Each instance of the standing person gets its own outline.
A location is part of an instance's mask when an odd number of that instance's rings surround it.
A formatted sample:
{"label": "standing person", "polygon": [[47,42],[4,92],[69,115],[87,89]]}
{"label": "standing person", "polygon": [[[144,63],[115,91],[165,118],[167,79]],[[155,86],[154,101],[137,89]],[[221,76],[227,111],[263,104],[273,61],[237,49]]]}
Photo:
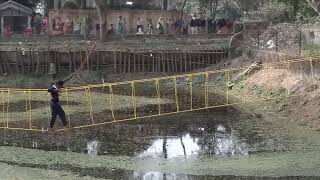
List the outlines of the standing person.
{"label": "standing person", "polygon": [[113,35],[115,33],[115,29],[113,24],[111,24],[110,27],[107,32],[108,35]]}
{"label": "standing person", "polygon": [[173,20],[173,19],[170,18],[168,22],[168,28],[167,26],[168,30],[168,34],[174,34],[175,24]]}
{"label": "standing person", "polygon": [[35,25],[35,34],[41,34],[42,24],[43,17],[42,19],[41,14],[36,14],[35,17],[35,23],[34,21]]}
{"label": "standing person", "polygon": [[166,34],[170,34],[170,21],[167,17],[165,21],[165,30]]}
{"label": "standing person", "polygon": [[96,32],[96,37],[99,38],[100,36],[100,24],[98,23],[96,23],[96,28],[95,26]]}
{"label": "standing person", "polygon": [[200,18],[196,18],[195,21],[195,25],[196,23],[195,28],[196,26],[195,30],[195,34],[199,34],[200,32],[201,26],[201,22]]}
{"label": "standing person", "polygon": [[159,30],[160,31],[159,34],[164,34],[165,29],[164,26],[164,22],[162,18],[163,17],[160,17],[157,24],[157,27]]}
{"label": "standing person", "polygon": [[182,31],[183,35],[188,35],[188,25],[189,27],[188,21],[184,20],[182,22]]}
{"label": "standing person", "polygon": [[143,20],[143,19],[139,17],[138,18],[137,24],[137,28],[136,32],[141,32],[139,30],[140,28],[142,32],[144,32],[143,23],[144,25]]}
{"label": "standing person", "polygon": [[59,96],[63,87],[64,83],[63,81],[58,81],[55,86],[54,84],[53,84],[49,86],[48,91],[51,95],[52,98],[50,102],[51,111],[51,115],[50,128],[49,130],[53,130],[53,129],[57,116],[59,116],[62,122],[64,129],[67,125],[67,122],[65,113],[63,109],[60,104],[59,100]]}
{"label": "standing person", "polygon": [[194,16],[193,16],[190,22],[191,32],[191,34],[195,34],[196,28],[196,21]]}
{"label": "standing person", "polygon": [[149,29],[148,35],[152,35],[153,33],[153,26],[152,19],[149,19],[148,22],[148,31]]}
{"label": "standing person", "polygon": [[200,25],[201,23],[201,32],[204,33],[206,32],[206,27],[207,23],[206,19],[202,17],[200,20],[201,20]]}
{"label": "standing person", "polygon": [[182,32],[182,22],[183,22],[180,18],[176,20],[175,25],[175,33],[177,34],[181,34]]}
{"label": "standing person", "polygon": [[123,16],[119,16],[118,22],[117,25],[117,31],[121,36],[125,31],[125,23],[122,17]]}
{"label": "standing person", "polygon": [[47,34],[48,20],[49,19],[45,16],[43,16],[42,23],[42,34]]}

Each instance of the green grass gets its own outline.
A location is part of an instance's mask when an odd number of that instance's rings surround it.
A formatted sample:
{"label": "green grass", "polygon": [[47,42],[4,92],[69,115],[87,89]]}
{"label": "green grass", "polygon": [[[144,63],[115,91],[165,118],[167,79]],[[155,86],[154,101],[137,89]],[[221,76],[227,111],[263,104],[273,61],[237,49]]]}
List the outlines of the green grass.
{"label": "green grass", "polygon": [[303,54],[306,56],[319,56],[320,54],[320,44],[310,43],[308,43],[304,45],[303,50]]}

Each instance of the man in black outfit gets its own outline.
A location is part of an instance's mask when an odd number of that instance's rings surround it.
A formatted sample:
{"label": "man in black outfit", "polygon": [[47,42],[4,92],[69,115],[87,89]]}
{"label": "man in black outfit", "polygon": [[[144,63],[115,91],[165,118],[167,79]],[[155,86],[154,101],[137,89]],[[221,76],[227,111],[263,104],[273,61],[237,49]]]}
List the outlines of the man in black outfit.
{"label": "man in black outfit", "polygon": [[51,93],[52,98],[50,104],[51,110],[51,114],[50,129],[48,130],[53,130],[54,125],[57,117],[59,115],[60,118],[64,127],[68,126],[67,125],[67,122],[65,113],[59,102],[59,96],[61,92],[61,88],[63,88],[64,82],[62,81],[58,81],[55,86],[54,84],[53,84],[49,86],[48,91],[49,92]]}

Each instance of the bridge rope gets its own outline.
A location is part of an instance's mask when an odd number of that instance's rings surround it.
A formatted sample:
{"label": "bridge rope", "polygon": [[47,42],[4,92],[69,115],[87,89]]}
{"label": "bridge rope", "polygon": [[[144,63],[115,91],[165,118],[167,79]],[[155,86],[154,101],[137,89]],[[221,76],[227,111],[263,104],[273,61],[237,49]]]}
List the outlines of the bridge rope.
{"label": "bridge rope", "polygon": [[[88,85],[73,87],[66,87],[63,91],[61,98],[61,102],[67,114],[68,125],[68,129],[58,129],[55,131],[64,131],[70,129],[75,129],[93,127],[103,125],[149,118],[187,112],[198,111],[208,109],[238,105],[245,103],[259,102],[298,96],[291,94],[288,88],[282,97],[273,97],[269,95],[260,99],[250,101],[238,94],[231,91],[230,86],[234,81],[239,73],[247,69],[248,67],[241,68],[233,68],[162,77],[120,82]],[[50,118],[50,96],[47,92],[47,89],[34,89],[0,88],[0,129],[33,131],[38,132],[43,132],[47,131]],[[320,71],[320,57],[306,57],[308,58],[292,59],[280,62],[257,65],[258,68],[282,69],[287,71],[287,76],[294,74],[294,70],[301,71],[305,68],[308,73],[304,75],[315,83]],[[316,92],[316,85],[314,84],[313,92]],[[220,99],[217,99],[217,95],[220,95]],[[59,127],[58,122],[55,126]],[[245,80],[248,76],[242,78]]]}

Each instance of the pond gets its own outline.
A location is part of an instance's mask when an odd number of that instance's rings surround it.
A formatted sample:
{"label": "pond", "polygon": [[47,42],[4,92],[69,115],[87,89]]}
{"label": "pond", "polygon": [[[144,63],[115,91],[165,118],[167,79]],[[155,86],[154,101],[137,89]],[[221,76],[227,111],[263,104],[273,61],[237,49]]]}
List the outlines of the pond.
{"label": "pond", "polygon": [[274,179],[313,179],[320,175],[320,163],[319,159],[320,141],[320,133],[297,126],[283,119],[268,117],[258,117],[240,111],[235,108],[220,108],[212,110],[159,117],[127,123],[122,123],[86,129],[71,130],[64,132],[38,133],[7,131],[2,131],[0,154],[2,151],[8,156],[0,157],[0,161],[14,166],[38,168],[46,170],[65,171],[70,172],[71,176],[97,178],[158,180],[159,179],[174,180],[213,179]]}

